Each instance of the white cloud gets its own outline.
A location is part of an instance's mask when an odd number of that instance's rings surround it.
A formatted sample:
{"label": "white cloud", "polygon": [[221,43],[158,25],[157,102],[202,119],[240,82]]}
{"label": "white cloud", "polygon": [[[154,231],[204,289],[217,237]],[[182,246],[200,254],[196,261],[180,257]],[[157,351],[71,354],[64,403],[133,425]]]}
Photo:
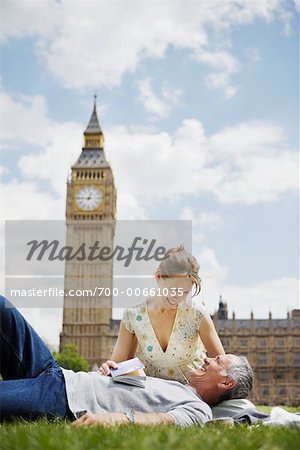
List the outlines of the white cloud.
{"label": "white cloud", "polygon": [[36,1],[2,0],[1,3],[1,25],[0,42],[4,43],[8,41],[9,38],[19,38],[30,35],[37,35],[44,38],[52,36],[61,27],[61,21],[63,18],[61,14],[61,5],[57,2],[46,0],[42,2]]}
{"label": "white cloud", "polygon": [[210,136],[206,135],[201,123],[195,119],[185,120],[173,135],[166,133],[135,133],[124,127],[115,128],[108,130],[108,140],[110,144],[110,152],[118,186],[120,191],[133,194],[145,205],[154,205],[169,199],[178,200],[186,195],[196,197],[201,193],[212,192],[221,202],[249,204],[274,201],[285,193],[296,191],[298,187],[297,152],[287,148],[283,130],[275,124],[260,122],[249,122],[226,128]]}
{"label": "white cloud", "polygon": [[296,10],[300,11],[300,4],[299,0],[292,0]]}
{"label": "white cloud", "polygon": [[237,59],[227,52],[221,51],[215,53],[211,53],[202,51],[195,55],[195,59],[205,63],[214,69],[230,74],[235,72],[239,70],[239,63]]}
{"label": "white cloud", "polygon": [[217,214],[211,211],[202,212],[197,214],[189,207],[184,207],[180,215],[180,219],[183,220],[192,220],[194,228],[195,227],[201,227],[216,228],[222,225],[222,218]]}
{"label": "white cloud", "polygon": [[252,47],[247,49],[246,48],[245,55],[249,62],[253,63],[261,61],[262,58],[260,52],[258,48]]}
{"label": "white cloud", "polygon": [[143,104],[146,111],[160,118],[167,117],[170,113],[173,107],[177,104],[179,100],[182,95],[182,91],[178,89],[171,89],[170,87],[164,86],[162,87],[160,95],[156,95],[153,90],[152,83],[150,79],[145,79],[139,83],[140,98]]}
{"label": "white cloud", "polygon": [[64,219],[65,200],[63,196],[59,198],[54,198],[50,193],[41,191],[37,183],[26,181],[20,181],[16,179],[12,179],[10,182],[0,183],[0,189],[2,197],[3,206],[2,213],[2,218],[6,220],[25,220],[35,219],[39,220],[44,219]]}
{"label": "white cloud", "polygon": [[212,315],[218,308],[219,295],[222,295],[223,300],[227,302],[230,319],[234,310],[237,318],[249,318],[252,310],[256,318],[267,318],[270,310],[274,318],[279,318],[286,317],[287,311],[300,307],[299,300],[299,282],[296,278],[286,277],[281,278],[248,285],[228,284],[226,279],[228,274],[228,268],[220,263],[217,258],[216,252],[210,248],[203,248],[200,252],[197,258],[200,264],[200,273],[202,280],[202,289],[200,297]]}
{"label": "white cloud", "polygon": [[199,213],[195,213],[191,207],[185,206],[179,215],[179,220],[192,220],[192,227],[193,245],[202,245],[205,240],[205,235],[203,231],[207,229],[213,229],[217,228],[222,225],[222,218],[217,214],[213,212],[208,211]]}
{"label": "white cloud", "polygon": [[200,263],[201,271],[202,276],[203,280],[211,280],[219,285],[223,283],[228,273],[228,268],[221,265],[217,259],[216,254],[214,250],[210,248],[204,247],[201,251],[198,259]]}
{"label": "white cloud", "polygon": [[[44,179],[51,183],[52,187],[58,194],[63,195],[66,190],[66,182],[70,172],[70,167],[77,159],[80,153],[80,144],[82,141],[83,130],[80,124],[67,123],[63,124],[53,123],[51,129],[51,138],[43,148],[39,148],[37,152],[24,155],[19,159],[18,166],[23,176],[29,179]],[[37,141],[35,145],[39,145]]]}
{"label": "white cloud", "polygon": [[237,93],[238,89],[239,88],[235,86],[230,83],[230,81],[229,74],[225,72],[215,72],[217,73],[212,73],[207,76],[206,79],[207,84],[211,87],[215,89],[221,88],[224,89],[224,93],[227,98],[231,98],[232,97]]}
{"label": "white cloud", "polygon": [[119,220],[145,220],[149,219],[149,211],[147,212],[143,206],[141,201],[140,203],[137,198],[134,194],[124,193],[118,193],[117,210],[117,216]]}
{"label": "white cloud", "polygon": [[4,173],[8,173],[9,171],[6,167],[2,166],[0,166],[0,175],[3,175]]}
{"label": "white cloud", "polygon": [[19,95],[14,99],[1,88],[0,94],[1,110],[1,125],[0,136],[3,141],[10,144],[14,143],[18,146],[20,142],[25,143],[37,143],[42,146],[48,143],[51,138],[51,129],[54,123],[47,116],[47,110],[44,97],[39,95],[30,97],[30,96]]}
{"label": "white cloud", "polygon": [[235,73],[240,69],[240,65],[238,61],[234,56],[229,53],[224,51],[215,52],[199,51],[193,58],[203,63],[216,70],[205,77],[206,81],[209,86],[215,89],[219,88],[223,89],[226,97],[229,98],[233,96],[237,92],[238,88],[231,84],[231,75]]}
{"label": "white cloud", "polygon": [[299,293],[299,280],[292,278],[282,278],[246,286],[232,285],[227,285],[225,282],[220,284],[213,279],[208,279],[203,276],[203,289],[200,295],[212,315],[218,308],[219,295],[222,295],[223,301],[227,302],[230,319],[234,310],[237,318],[249,318],[252,310],[255,318],[268,318],[269,311],[271,311],[273,318],[282,318],[286,317],[288,311],[300,307],[298,299]]}
{"label": "white cloud", "polygon": [[[271,311],[273,318],[280,317],[286,317],[287,312],[299,307],[299,280],[292,278],[282,278],[274,280],[267,281],[251,286],[244,287],[231,285],[225,286],[223,290],[224,298],[230,300],[230,309],[236,311],[238,316],[249,317],[252,309],[256,318],[268,318],[268,312]],[[245,302],[245,305],[240,304]]]}
{"label": "white cloud", "polygon": [[296,191],[298,183],[298,153],[287,147],[283,128],[268,122],[256,122],[241,123],[232,127],[227,127],[210,137],[210,146],[213,157],[218,161],[219,167],[223,165],[225,176],[223,180],[215,190],[215,194],[221,202],[236,203],[243,202],[247,204],[262,202],[274,201],[285,192]]}
{"label": "white cloud", "polygon": [[[145,218],[147,209],[167,200],[176,203],[185,196],[196,198],[202,193],[212,192],[220,202],[248,204],[276,201],[281,195],[298,190],[298,154],[287,146],[284,131],[281,127],[269,122],[246,122],[223,128],[211,135],[207,135],[201,122],[195,119],[188,119],[173,133],[138,130],[117,126],[104,131],[108,149],[106,153],[112,165],[118,190],[129,203],[134,217],[140,215]],[[46,106],[43,99],[26,99],[26,104],[21,101],[13,101],[7,94],[2,93],[9,117],[2,126],[5,141],[9,146],[18,135],[18,144],[31,144],[35,151],[24,155],[20,158],[18,165],[24,179],[34,181],[47,180],[58,195],[63,199],[66,189],[65,182],[71,165],[80,154],[80,145],[82,141],[83,125],[76,123],[59,123],[48,119]],[[118,210],[126,212],[126,207],[122,204]],[[13,122],[14,116],[22,119]]]}
{"label": "white cloud", "polygon": [[[291,18],[285,0],[266,0],[262,1],[244,0],[212,0],[208,2],[136,2],[107,1],[95,2],[91,1],[79,2],[26,2],[8,1],[2,2],[2,40],[6,41],[10,38],[19,38],[25,36],[38,36],[36,50],[42,61],[47,67],[65,86],[77,89],[94,88],[101,86],[114,86],[119,84],[126,73],[134,72],[142,61],[148,58],[155,59],[163,57],[168,48],[185,49],[192,55],[202,51],[209,63],[214,64],[215,49],[220,48],[218,62],[223,61],[223,72],[213,74],[207,81],[214,87],[223,87],[227,96],[233,95],[236,88],[230,84],[229,75],[233,69],[231,64],[237,60],[224,51],[224,46],[230,48],[230,30],[249,24],[259,18],[269,23],[275,18],[279,18],[286,28]],[[209,48],[212,41],[214,48]]]}
{"label": "white cloud", "polygon": [[66,188],[66,181],[70,171],[70,166],[77,159],[80,152],[80,143],[82,142],[83,124],[68,122],[61,124],[53,120],[49,119],[45,98],[42,96],[21,96],[11,97],[3,89],[0,93],[1,115],[0,137],[3,143],[2,151],[8,147],[10,150],[22,148],[27,145],[34,148],[34,153],[23,154],[18,162],[18,166],[23,176],[28,179],[35,180],[39,179],[50,180],[53,188],[60,195],[64,195]]}

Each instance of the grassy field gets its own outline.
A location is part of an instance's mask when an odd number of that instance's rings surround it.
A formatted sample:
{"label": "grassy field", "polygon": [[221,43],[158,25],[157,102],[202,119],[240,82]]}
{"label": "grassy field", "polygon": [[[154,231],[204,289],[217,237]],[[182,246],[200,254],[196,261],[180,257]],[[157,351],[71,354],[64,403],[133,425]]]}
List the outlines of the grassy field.
{"label": "grassy field", "polygon": [[1,450],[86,450],[100,449],[161,450],[173,449],[178,450],[210,449],[217,450],[260,450],[295,450],[300,448],[300,429],[293,427],[266,427],[259,425],[251,427],[242,426],[226,427],[193,427],[182,429],[170,426],[149,428],[132,425],[112,429],[104,428],[74,428],[69,423],[61,422],[50,423],[46,421],[41,421],[34,423],[18,422],[5,424],[0,427],[1,438],[0,443]]}

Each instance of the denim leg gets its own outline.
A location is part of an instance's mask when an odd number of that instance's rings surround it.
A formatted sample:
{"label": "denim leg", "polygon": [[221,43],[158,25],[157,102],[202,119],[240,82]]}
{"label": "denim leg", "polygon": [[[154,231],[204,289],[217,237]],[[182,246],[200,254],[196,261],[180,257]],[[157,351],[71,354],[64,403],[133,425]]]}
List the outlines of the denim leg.
{"label": "denim leg", "polygon": [[0,372],[4,380],[15,380],[29,378],[34,378],[40,374],[46,369],[57,364],[50,351],[42,340],[28,322],[24,318],[18,310],[4,297],[0,296]]}
{"label": "denim leg", "polygon": [[68,406],[64,378],[61,369],[56,362],[56,366],[47,369],[41,374],[34,378],[4,381],[0,382],[0,419],[10,419],[15,417],[19,417],[30,420],[35,420],[41,417],[46,417],[50,419],[54,417],[67,418],[71,418],[71,413]]}

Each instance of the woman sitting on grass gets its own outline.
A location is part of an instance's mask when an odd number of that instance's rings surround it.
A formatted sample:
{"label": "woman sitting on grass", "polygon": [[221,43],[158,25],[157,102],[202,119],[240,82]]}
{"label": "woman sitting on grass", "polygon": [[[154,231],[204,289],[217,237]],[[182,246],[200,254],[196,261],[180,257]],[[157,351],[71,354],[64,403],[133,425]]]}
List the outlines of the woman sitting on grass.
{"label": "woman sitting on grass", "polygon": [[142,304],[125,310],[120,326],[118,338],[110,359],[99,368],[100,375],[110,375],[110,368],[117,368],[117,363],[131,358],[137,355],[144,364],[147,375],[162,378],[176,380],[186,384],[189,380],[190,369],[202,367],[205,356],[214,357],[225,353],[210,316],[201,302],[192,298],[190,294],[194,286],[194,296],[200,293],[201,288],[199,274],[199,265],[196,259],[181,246],[167,251],[166,257],[160,264],[155,275],[157,283],[157,292],[155,296],[148,298]]}

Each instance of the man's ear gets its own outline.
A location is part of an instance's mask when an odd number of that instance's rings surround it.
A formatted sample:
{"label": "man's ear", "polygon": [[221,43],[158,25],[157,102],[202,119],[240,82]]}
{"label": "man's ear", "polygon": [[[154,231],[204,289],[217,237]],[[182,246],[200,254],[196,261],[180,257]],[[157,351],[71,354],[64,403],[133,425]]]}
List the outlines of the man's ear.
{"label": "man's ear", "polygon": [[236,382],[233,380],[229,378],[225,377],[218,383],[218,387],[221,391],[225,391],[233,389],[236,385]]}

